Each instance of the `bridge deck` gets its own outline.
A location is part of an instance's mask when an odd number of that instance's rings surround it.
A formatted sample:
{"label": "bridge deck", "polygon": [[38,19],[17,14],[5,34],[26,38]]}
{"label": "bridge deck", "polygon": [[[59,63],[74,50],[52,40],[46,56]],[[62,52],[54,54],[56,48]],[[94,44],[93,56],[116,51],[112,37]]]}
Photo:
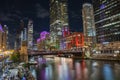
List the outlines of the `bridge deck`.
{"label": "bridge deck", "polygon": [[84,52],[78,51],[68,51],[70,52],[66,51],[51,51],[47,52],[35,51],[29,51],[28,54],[28,56],[32,56],[43,55],[56,55],[65,54],[66,55],[71,54],[75,55],[76,54],[82,54]]}

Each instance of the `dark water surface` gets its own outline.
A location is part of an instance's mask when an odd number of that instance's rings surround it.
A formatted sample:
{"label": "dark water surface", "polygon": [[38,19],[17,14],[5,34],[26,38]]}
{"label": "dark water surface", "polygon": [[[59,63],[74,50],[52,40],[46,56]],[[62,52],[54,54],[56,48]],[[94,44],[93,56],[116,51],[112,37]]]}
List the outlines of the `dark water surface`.
{"label": "dark water surface", "polygon": [[62,58],[57,57],[53,58],[39,58],[38,60],[39,64],[36,66],[36,70],[32,70],[35,72],[32,72],[36,75],[37,79],[38,80],[120,80],[120,62],[110,61],[103,61],[87,60],[77,60],[70,58]]}

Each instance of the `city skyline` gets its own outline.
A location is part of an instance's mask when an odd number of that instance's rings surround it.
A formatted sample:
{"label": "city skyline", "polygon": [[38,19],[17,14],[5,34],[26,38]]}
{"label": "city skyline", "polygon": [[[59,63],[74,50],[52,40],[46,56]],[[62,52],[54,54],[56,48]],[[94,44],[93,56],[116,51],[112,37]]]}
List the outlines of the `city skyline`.
{"label": "city skyline", "polygon": [[[10,33],[14,33],[17,27],[19,27],[20,21],[21,19],[25,21],[26,23],[26,20],[31,19],[34,21],[34,30],[38,32],[40,32],[45,31],[43,30],[49,31],[50,24],[49,23],[50,19],[49,21],[49,0],[39,1],[40,0],[33,1],[35,0],[24,1],[22,0],[18,1],[20,0],[16,1],[14,0],[8,1],[10,0],[3,0],[5,1],[1,1],[0,6],[1,11],[0,12],[0,21],[2,25],[6,24],[6,26],[7,24],[10,30]],[[79,32],[83,31],[82,24],[82,13],[81,11],[83,2],[85,2],[83,1],[85,0],[81,1],[68,0],[68,13],[69,17],[70,29],[73,31],[81,31]],[[87,0],[89,1],[85,1],[88,2],[91,2],[91,0]],[[13,28],[16,28],[11,30],[11,28],[15,27]]]}
{"label": "city skyline", "polygon": [[28,0],[2,0],[0,4],[0,80],[58,80],[114,80],[120,80],[120,75],[119,77],[120,71],[120,31],[120,0]]}
{"label": "city skyline", "polygon": [[[14,46],[15,34],[17,29],[19,29],[20,25],[20,21],[23,20],[26,28],[27,26],[29,18],[30,19],[32,19],[34,23],[33,25],[34,33],[34,37],[36,40],[39,36],[39,33],[43,31],[48,31],[49,33],[50,24],[49,24],[50,22],[49,13],[50,15],[49,10],[49,0],[42,0],[44,1],[38,0],[28,0],[30,1],[26,0],[14,0],[8,1],[10,0],[3,0],[5,1],[1,1],[0,6],[0,22],[2,26],[5,25],[7,25],[9,30],[9,37],[12,39],[9,39],[10,45]],[[80,1],[82,0],[76,1],[72,0],[68,0],[68,10],[69,24],[70,22],[69,26],[71,31],[77,31],[82,32],[83,31],[82,18],[82,11],[81,11],[84,0]],[[91,2],[91,0],[87,0],[89,1],[85,1],[87,2]]]}

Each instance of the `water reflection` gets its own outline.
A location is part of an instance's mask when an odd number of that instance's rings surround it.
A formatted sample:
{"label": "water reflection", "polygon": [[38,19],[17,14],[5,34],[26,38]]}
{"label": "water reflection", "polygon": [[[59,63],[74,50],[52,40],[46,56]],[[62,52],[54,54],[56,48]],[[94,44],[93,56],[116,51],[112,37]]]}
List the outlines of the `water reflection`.
{"label": "water reflection", "polygon": [[93,62],[92,65],[92,70],[90,78],[92,80],[101,80],[99,79],[100,73],[100,71],[99,66],[97,62]]}
{"label": "water reflection", "polygon": [[111,66],[109,64],[105,64],[103,68],[103,70],[104,80],[114,80],[113,76],[112,72],[113,74]]}
{"label": "water reflection", "polygon": [[37,80],[120,80],[120,75],[119,77],[120,71],[120,64],[116,62],[112,62],[106,61],[108,62],[103,61],[99,61],[87,60],[77,60],[69,58],[62,58],[56,57],[53,59],[54,58],[48,59],[44,58],[38,59],[39,65],[37,68],[36,72],[37,76]]}

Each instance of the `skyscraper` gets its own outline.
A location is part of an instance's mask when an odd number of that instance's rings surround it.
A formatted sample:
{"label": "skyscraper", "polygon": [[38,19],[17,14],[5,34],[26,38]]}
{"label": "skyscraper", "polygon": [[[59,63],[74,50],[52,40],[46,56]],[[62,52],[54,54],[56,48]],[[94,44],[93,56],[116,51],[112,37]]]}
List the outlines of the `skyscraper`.
{"label": "skyscraper", "polygon": [[0,52],[2,49],[2,44],[3,38],[2,37],[3,31],[1,23],[0,25]]}
{"label": "skyscraper", "polygon": [[[119,44],[120,46],[120,0],[93,0],[94,13],[95,19],[96,34],[97,38],[97,43],[100,44],[104,44],[102,45],[106,44],[108,45],[109,49],[111,46],[112,50],[115,46],[117,51],[118,48],[120,48]],[[107,44],[112,44],[110,45]]]}
{"label": "skyscraper", "polygon": [[50,0],[50,34],[52,46],[53,46],[57,49],[59,49],[60,45],[60,39],[62,36],[62,31],[63,27],[68,27],[68,19],[67,4],[67,0]]}
{"label": "skyscraper", "polygon": [[14,44],[14,49],[19,49],[20,48],[22,44],[21,45],[22,39],[21,33],[23,32],[25,26],[24,25],[24,21],[22,20],[20,20],[20,25],[16,31],[16,37],[15,35],[16,39],[16,40]]}
{"label": "skyscraper", "polygon": [[93,43],[94,45],[96,42],[95,35],[96,37],[95,30],[94,17],[93,8],[92,4],[88,3],[84,3],[83,6],[82,11],[83,25],[83,31],[84,29],[83,33],[84,31],[85,41],[85,45],[88,46],[86,45],[91,45],[91,47]]}
{"label": "skyscraper", "polygon": [[8,29],[7,25],[4,25],[3,30],[4,30],[3,35],[3,50],[6,50],[8,47],[8,43],[7,45],[8,41]]}
{"label": "skyscraper", "polygon": [[54,23],[57,19],[58,20],[62,21],[68,25],[68,17],[67,4],[67,0],[50,0],[50,24]]}
{"label": "skyscraper", "polygon": [[30,51],[33,47],[33,21],[31,20],[29,20],[28,25],[28,40],[27,38],[28,42],[28,49],[30,49]]}
{"label": "skyscraper", "polygon": [[21,46],[26,45],[27,47],[27,28],[24,28],[21,32],[21,37],[20,35],[21,41]]}
{"label": "skyscraper", "polygon": [[4,25],[2,29],[2,25],[0,23],[0,50],[4,50],[3,51],[7,49],[8,47],[8,29],[7,25]]}

